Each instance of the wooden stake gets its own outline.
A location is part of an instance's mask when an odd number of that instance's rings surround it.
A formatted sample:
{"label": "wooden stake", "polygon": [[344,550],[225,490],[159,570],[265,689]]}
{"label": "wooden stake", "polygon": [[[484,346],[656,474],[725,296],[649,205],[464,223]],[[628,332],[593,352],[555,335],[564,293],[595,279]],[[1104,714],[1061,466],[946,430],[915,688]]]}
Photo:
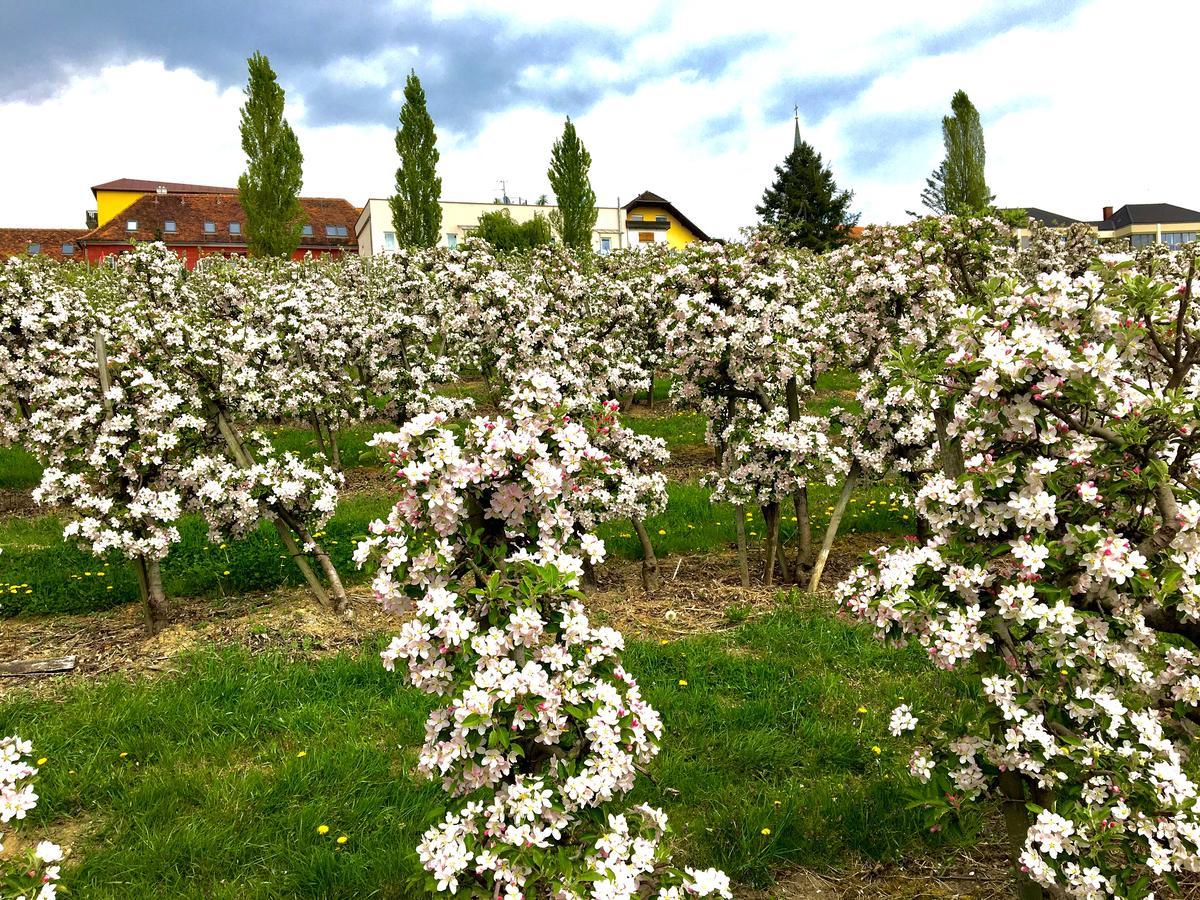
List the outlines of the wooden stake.
{"label": "wooden stake", "polygon": [[827,527],[822,546],[815,562],[808,586],[808,590],[811,594],[819,589],[820,580],[835,538],[840,522],[858,478],[857,469],[852,468],[847,476]]}

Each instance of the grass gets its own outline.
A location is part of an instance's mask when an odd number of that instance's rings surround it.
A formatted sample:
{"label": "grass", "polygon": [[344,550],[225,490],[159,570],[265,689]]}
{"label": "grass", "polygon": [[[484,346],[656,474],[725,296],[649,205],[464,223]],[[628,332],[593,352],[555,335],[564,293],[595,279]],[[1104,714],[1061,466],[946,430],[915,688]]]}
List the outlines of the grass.
{"label": "grass", "polygon": [[[117,555],[101,560],[62,538],[63,521],[54,515],[0,521],[0,615],[86,613],[136,601],[139,594],[133,569]],[[167,597],[210,597],[218,600],[224,596],[303,583],[299,572],[287,556],[273,528],[265,523],[244,539],[221,544],[210,543],[203,520],[190,514],[180,521],[181,538],[161,565]],[[695,482],[673,482],[668,485],[669,503],[665,512],[646,521],[657,554],[663,558],[733,546],[736,538],[733,506],[709,502],[710,490]],[[363,577],[350,560],[356,540],[366,535],[368,522],[386,515],[393,501],[389,494],[364,492],[345,496],[320,538],[347,584]],[[842,533],[878,532],[909,534],[912,512],[887,502],[887,486],[870,486],[856,493],[842,526]],[[599,531],[612,556],[641,559],[641,547],[628,522],[620,521],[603,525]],[[835,497],[834,488],[813,488],[810,501],[815,540],[819,540]],[[753,509],[746,525],[750,545],[761,543],[765,531],[760,510]],[[795,532],[788,506],[782,531],[787,540]]]}
{"label": "grass", "polygon": [[30,489],[37,486],[41,478],[42,468],[33,455],[20,447],[10,447],[0,446],[0,489]]}
{"label": "grass", "polygon": [[635,432],[664,439],[669,450],[674,453],[684,448],[695,451],[706,447],[704,440],[705,435],[706,421],[704,417],[695,413],[670,413],[658,415],[627,415],[622,417],[622,423]]}
{"label": "grass", "polygon": [[[138,588],[132,568],[119,557],[98,560],[76,545],[62,540],[62,522],[56,515],[0,522],[0,612],[0,616],[91,612],[138,600]],[[223,544],[209,543],[206,526],[198,516],[188,515],[180,523],[181,538],[161,565],[166,596],[222,596],[304,582],[301,574],[285,553],[273,527],[265,524],[243,539]],[[357,494],[343,498],[336,515],[323,532],[322,541],[345,581],[353,582],[360,575],[350,559],[357,539],[366,535],[367,522],[387,514],[392,502],[386,495]]]}
{"label": "grass", "polygon": [[[396,426],[389,422],[365,422],[340,430],[337,435],[338,446],[343,466],[347,468],[368,465],[378,465],[381,461],[374,448],[368,447],[367,442],[377,433],[395,430]],[[319,451],[314,431],[310,427],[288,426],[274,426],[264,428],[276,450],[280,452],[290,451],[303,458],[309,458]]]}
{"label": "grass", "polygon": [[[180,898],[410,897],[418,865],[413,848],[422,831],[443,814],[445,797],[409,773],[430,701],[382,670],[372,645],[359,653],[300,663],[238,650],[208,651],[189,659],[178,677],[77,685],[56,699],[14,698],[0,706],[0,734],[17,732],[34,740],[36,753],[49,758],[38,786],[43,799],[25,827],[30,840],[74,821],[84,827],[63,879],[76,895],[95,899],[164,896]],[[902,699],[934,716],[964,685],[928,666],[916,652],[892,650],[819,610],[797,604],[729,633],[671,642],[632,640],[625,661],[665,720],[664,750],[630,800],[663,804],[672,818],[677,863],[724,866],[738,881],[763,885],[782,864],[824,868],[922,850],[914,814],[907,809],[902,775],[908,747],[885,736],[888,713]]]}

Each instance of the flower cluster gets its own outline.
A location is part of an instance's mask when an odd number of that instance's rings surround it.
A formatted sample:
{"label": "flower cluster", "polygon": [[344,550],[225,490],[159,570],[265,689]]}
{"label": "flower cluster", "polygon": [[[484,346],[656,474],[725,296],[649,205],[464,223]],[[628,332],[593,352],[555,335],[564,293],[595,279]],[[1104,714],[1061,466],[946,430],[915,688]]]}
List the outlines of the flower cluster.
{"label": "flower cluster", "polygon": [[599,509],[613,510],[612,497],[636,497],[638,489],[613,486],[628,469],[591,441],[613,427],[609,405],[590,427],[561,413],[556,385],[536,372],[515,395],[510,417],[475,418],[458,437],[438,413],[419,415],[397,432],[377,437],[396,473],[400,496],[387,521],[374,522],[355,559],[378,561],[372,587],[386,609],[412,614],[381,656],[387,669],[401,663],[411,684],[446,699],[429,717],[418,768],[463,802],[427,832],[417,849],[435,890],[455,893],[474,887],[494,897],[529,896],[635,898],[654,885],[660,897],[730,896],[727,878],[717,872],[672,871],[659,842],[667,824],[662,812],[645,806],[621,812],[612,809],[634,785],[637,768],[657,754],[661,722],[621,663],[622,635],[591,623],[578,590],[584,555],[599,563],[604,544],[586,528]]}
{"label": "flower cluster", "polygon": [[[930,785],[930,809],[942,816],[965,801],[993,793],[1037,814],[1013,836],[1025,844],[1019,863],[1029,878],[1072,897],[1143,897],[1150,889],[1149,879],[1200,868],[1200,817],[1189,754],[1200,691],[1200,659],[1192,648],[1200,637],[1200,503],[1196,423],[1200,410],[1200,326],[1192,301],[1195,281],[1158,278],[1139,270],[1125,257],[1105,255],[1080,274],[1040,271],[1032,283],[992,278],[946,322],[947,339],[919,354],[892,355],[881,368],[886,382],[931,393],[949,413],[937,443],[938,468],[921,478],[917,507],[934,530],[927,546],[880,550],[839,587],[839,601],[887,639],[917,641],[937,666],[980,672],[982,693],[946,727],[929,731],[910,764],[914,776]],[[901,709],[892,717],[894,733],[917,726],[912,710]]]}
{"label": "flower cluster", "polygon": [[[0,900],[53,900],[57,895],[57,882],[60,876],[60,863],[64,855],[61,847],[49,841],[42,841],[25,853],[0,863]],[[38,796],[34,789],[34,779],[39,769],[28,761],[32,749],[31,743],[14,735],[0,738],[0,825],[22,820],[37,804]],[[0,841],[5,836],[0,831]]]}

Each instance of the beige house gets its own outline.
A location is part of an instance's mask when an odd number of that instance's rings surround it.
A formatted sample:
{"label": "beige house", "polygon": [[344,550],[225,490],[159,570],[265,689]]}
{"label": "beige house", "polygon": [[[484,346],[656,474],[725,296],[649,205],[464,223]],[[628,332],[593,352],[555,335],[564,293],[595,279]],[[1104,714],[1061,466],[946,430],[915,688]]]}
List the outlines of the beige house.
{"label": "beige house", "polygon": [[[557,207],[552,205],[485,203],[443,200],[441,204],[442,212],[441,236],[437,246],[453,248],[476,229],[481,216],[486,213],[507,210],[516,223],[525,223],[538,214],[548,217]],[[360,255],[365,257],[396,250],[398,246],[388,199],[372,198],[365,204],[356,224],[356,230]],[[624,227],[622,209],[615,207],[598,207],[592,245],[597,252],[604,253],[629,245],[629,238]]]}
{"label": "beige house", "polygon": [[[1157,203],[1153,204],[1128,204],[1115,210],[1110,205],[1103,208],[1102,219],[1088,222],[1033,207],[1024,208],[1028,216],[1051,228],[1063,228],[1077,224],[1087,225],[1095,231],[1097,239],[1123,239],[1134,249],[1154,243],[1163,243],[1173,247],[1196,241],[1200,234],[1200,212],[1171,204]],[[1029,229],[1018,228],[1017,233],[1023,244],[1028,242]]]}

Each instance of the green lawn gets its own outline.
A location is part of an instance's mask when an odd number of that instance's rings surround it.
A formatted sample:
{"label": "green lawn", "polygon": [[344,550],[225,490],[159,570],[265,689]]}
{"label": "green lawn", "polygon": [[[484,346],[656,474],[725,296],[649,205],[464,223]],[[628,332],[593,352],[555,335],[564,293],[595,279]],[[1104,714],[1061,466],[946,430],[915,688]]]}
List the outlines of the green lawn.
{"label": "green lawn", "polygon": [[[62,519],[52,515],[0,521],[0,617],[27,614],[78,613],[101,610],[138,599],[136,577],[128,563],[116,556],[98,560],[76,545],[62,540]],[[162,568],[167,597],[214,597],[303,583],[299,572],[285,554],[274,529],[265,523],[245,539],[219,544],[210,543],[203,520],[191,514],[181,520],[181,541],[173,547]],[[695,482],[669,483],[669,504],[665,513],[646,522],[659,558],[731,547],[735,543],[734,509],[727,504],[711,504],[708,489]],[[346,495],[320,538],[347,584],[364,577],[350,561],[356,541],[366,535],[370,521],[387,515],[393,499],[385,492]],[[911,512],[887,503],[888,487],[874,486],[858,491],[843,523],[843,533],[870,532],[902,534],[910,532]],[[621,520],[599,528],[612,556],[641,559],[641,547],[629,523]],[[811,501],[815,539],[819,542],[836,489],[813,489]],[[755,509],[746,526],[751,545],[762,542],[764,531],[760,510]],[[795,531],[789,506],[782,527],[786,539]]]}
{"label": "green lawn", "polygon": [[[0,706],[0,734],[16,732],[35,741],[35,753],[49,757],[38,788],[43,800],[25,826],[32,839],[72,822],[83,827],[63,879],[75,896],[95,898],[170,896],[176,898],[411,897],[417,837],[445,808],[440,792],[409,775],[429,701],[383,670],[372,645],[357,653],[307,663],[237,650],[209,651],[188,659],[177,677],[76,685],[56,699],[11,698]],[[796,864],[822,869],[928,850],[904,790],[907,746],[885,734],[889,710],[903,700],[934,716],[965,689],[959,680],[932,670],[917,652],[890,650],[865,633],[799,602],[732,632],[672,642],[632,641],[625,660],[664,719],[667,735],[663,752],[631,799],[664,805],[672,817],[677,862],[723,866],[740,882],[765,885],[778,867]]]}

